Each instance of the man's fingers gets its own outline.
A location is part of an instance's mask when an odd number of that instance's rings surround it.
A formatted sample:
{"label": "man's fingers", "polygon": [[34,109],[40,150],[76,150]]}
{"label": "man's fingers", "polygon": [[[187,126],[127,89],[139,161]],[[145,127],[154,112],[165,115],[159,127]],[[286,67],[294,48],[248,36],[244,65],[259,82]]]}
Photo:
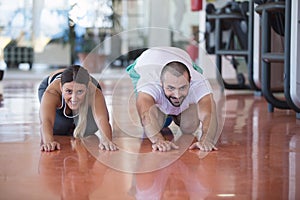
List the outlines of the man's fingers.
{"label": "man's fingers", "polygon": [[157,144],[154,144],[153,143],[152,148],[155,152],[157,150],[163,152],[167,151],[171,151],[173,149],[178,149],[179,147],[175,144],[172,142],[168,141],[164,141]]}
{"label": "man's fingers", "polygon": [[202,151],[209,152],[214,150],[218,150],[213,144],[209,144],[207,145],[203,145],[202,147]]}
{"label": "man's fingers", "polygon": [[180,147],[175,144],[171,142],[171,147],[174,149],[180,149],[178,148]]}
{"label": "man's fingers", "polygon": [[152,148],[154,151],[158,151],[157,150],[162,152],[165,151],[166,151],[166,147],[162,144],[161,143],[159,144],[154,144],[153,143]]}
{"label": "man's fingers", "polygon": [[166,146],[163,144],[158,144],[157,146],[158,150],[162,152],[166,151]]}
{"label": "man's fingers", "polygon": [[99,148],[102,150],[104,150],[104,148],[105,148],[103,144],[99,144]]}
{"label": "man's fingers", "polygon": [[197,143],[193,143],[189,148],[190,149],[199,148],[201,147],[198,147]]}
{"label": "man's fingers", "polygon": [[115,144],[111,143],[110,146],[110,150],[114,151],[118,150],[117,146]]}
{"label": "man's fingers", "polygon": [[193,149],[197,148],[201,150],[201,151],[208,152],[215,150],[218,150],[218,148],[214,145],[210,143],[208,143],[204,144],[199,142],[196,142],[192,144],[189,148],[189,149]]}
{"label": "man's fingers", "polygon": [[42,151],[46,151],[45,146],[43,145],[41,145],[40,150]]}
{"label": "man's fingers", "polygon": [[211,149],[213,148],[209,146],[204,144],[202,146],[200,143],[199,147],[200,145],[200,150],[206,152],[213,150]]}
{"label": "man's fingers", "polygon": [[170,151],[172,148],[172,144],[167,144],[166,147],[166,151]]}
{"label": "man's fingers", "polygon": [[101,143],[99,144],[99,148],[102,150],[114,151],[118,150],[118,148],[114,143],[110,142],[111,143]]}
{"label": "man's fingers", "polygon": [[56,143],[55,142],[51,142],[53,143],[50,143],[50,147],[51,151],[54,151],[56,147]]}
{"label": "man's fingers", "polygon": [[161,147],[161,151],[164,152],[168,150],[168,144],[167,143],[163,143],[159,146]]}
{"label": "man's fingers", "polygon": [[108,143],[105,143],[104,145],[104,149],[107,150],[109,150],[109,146]]}
{"label": "man's fingers", "polygon": [[152,148],[154,151],[158,150],[157,145],[156,144],[152,144]]}
{"label": "man's fingers", "polygon": [[204,152],[208,151],[208,147],[207,149],[204,145],[199,145],[199,149],[202,151],[206,151]]}

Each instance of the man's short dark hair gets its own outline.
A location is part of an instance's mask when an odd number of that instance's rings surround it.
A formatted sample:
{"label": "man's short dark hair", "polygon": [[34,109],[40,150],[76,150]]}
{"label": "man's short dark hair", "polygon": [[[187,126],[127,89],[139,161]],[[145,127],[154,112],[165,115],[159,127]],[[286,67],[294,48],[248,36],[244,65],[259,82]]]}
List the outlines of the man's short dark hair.
{"label": "man's short dark hair", "polygon": [[177,77],[181,76],[185,73],[183,72],[187,72],[188,74],[189,82],[191,78],[190,73],[188,69],[185,64],[182,63],[177,61],[174,61],[167,63],[163,68],[161,72],[160,78],[162,82],[163,80],[164,75],[166,72],[170,72],[173,75]]}

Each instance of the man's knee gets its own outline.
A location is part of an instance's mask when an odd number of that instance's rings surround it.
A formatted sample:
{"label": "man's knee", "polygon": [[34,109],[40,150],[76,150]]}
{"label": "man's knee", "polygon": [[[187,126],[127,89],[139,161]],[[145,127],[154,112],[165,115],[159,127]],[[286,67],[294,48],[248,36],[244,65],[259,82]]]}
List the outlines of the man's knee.
{"label": "man's knee", "polygon": [[195,132],[198,128],[200,124],[200,121],[198,120],[192,120],[190,121],[181,121],[180,126],[181,131],[186,134],[191,134]]}
{"label": "man's knee", "polygon": [[189,106],[189,108],[181,113],[180,118],[180,127],[183,133],[194,133],[198,128],[200,124],[200,119],[199,121],[197,106],[193,104]]}

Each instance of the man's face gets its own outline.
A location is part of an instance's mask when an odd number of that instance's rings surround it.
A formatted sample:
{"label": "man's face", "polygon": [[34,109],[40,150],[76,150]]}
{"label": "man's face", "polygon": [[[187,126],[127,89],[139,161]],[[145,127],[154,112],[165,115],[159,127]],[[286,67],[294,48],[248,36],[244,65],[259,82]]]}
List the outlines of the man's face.
{"label": "man's face", "polygon": [[182,103],[185,98],[188,94],[190,85],[189,81],[188,74],[187,72],[184,72],[184,74],[178,77],[174,75],[169,72],[165,72],[162,84],[165,95],[172,105],[176,107],[179,107]]}

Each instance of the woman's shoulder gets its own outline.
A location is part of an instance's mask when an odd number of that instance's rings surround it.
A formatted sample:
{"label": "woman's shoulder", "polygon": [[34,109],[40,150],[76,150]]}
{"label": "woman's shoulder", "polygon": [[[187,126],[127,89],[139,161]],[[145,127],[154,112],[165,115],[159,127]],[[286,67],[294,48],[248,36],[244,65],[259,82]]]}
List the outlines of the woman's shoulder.
{"label": "woman's shoulder", "polygon": [[46,92],[50,94],[52,94],[60,98],[61,96],[60,82],[61,81],[57,79],[55,80],[49,85],[48,86],[45,91]]}
{"label": "woman's shoulder", "polygon": [[57,76],[57,75],[62,73],[65,69],[66,68],[61,68],[63,69],[59,69],[54,71],[49,74],[49,78],[50,80],[54,78],[53,77]]}
{"label": "woman's shoulder", "polygon": [[89,101],[90,104],[93,104],[94,101],[100,98],[100,99],[103,98],[104,98],[104,96],[102,92],[102,90],[101,90],[92,83],[90,83],[88,87],[88,91]]}
{"label": "woman's shoulder", "polygon": [[41,104],[47,104],[47,109],[56,108],[60,108],[62,105],[62,99],[61,92],[59,84],[59,80],[57,80],[52,83],[52,84],[47,87],[43,95]]}

